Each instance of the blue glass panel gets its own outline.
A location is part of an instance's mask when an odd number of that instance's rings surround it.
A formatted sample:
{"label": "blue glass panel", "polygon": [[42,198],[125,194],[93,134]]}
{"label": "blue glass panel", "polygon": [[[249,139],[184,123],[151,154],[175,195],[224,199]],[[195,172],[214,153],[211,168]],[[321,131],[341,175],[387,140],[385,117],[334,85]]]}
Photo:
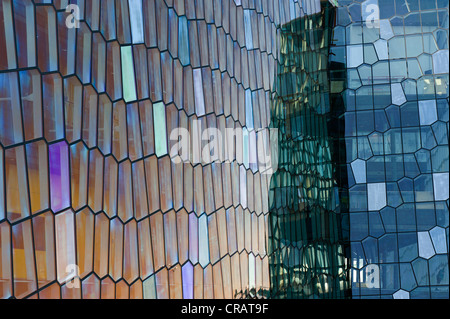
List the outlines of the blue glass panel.
{"label": "blue glass panel", "polygon": [[417,236],[415,232],[410,232],[412,233],[399,233],[398,235],[399,249],[399,261],[402,262],[410,262],[414,260],[418,257],[418,253]]}
{"label": "blue glass panel", "polygon": [[415,209],[414,204],[403,204],[396,209],[397,225],[397,231],[400,232],[405,232],[414,231],[416,230],[416,226]]}
{"label": "blue glass panel", "polygon": [[429,230],[436,225],[435,208],[433,203],[416,203],[417,228],[418,231],[425,231]]}

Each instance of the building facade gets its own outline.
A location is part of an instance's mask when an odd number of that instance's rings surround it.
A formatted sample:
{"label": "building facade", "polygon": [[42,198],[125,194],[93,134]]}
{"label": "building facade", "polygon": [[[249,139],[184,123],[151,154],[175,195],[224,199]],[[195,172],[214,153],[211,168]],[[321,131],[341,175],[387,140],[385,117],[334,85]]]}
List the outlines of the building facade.
{"label": "building facade", "polygon": [[449,129],[448,2],[441,0],[370,0],[364,1],[276,0],[4,0],[0,2],[0,298],[166,299],[217,298],[448,298],[449,196],[448,133]]}

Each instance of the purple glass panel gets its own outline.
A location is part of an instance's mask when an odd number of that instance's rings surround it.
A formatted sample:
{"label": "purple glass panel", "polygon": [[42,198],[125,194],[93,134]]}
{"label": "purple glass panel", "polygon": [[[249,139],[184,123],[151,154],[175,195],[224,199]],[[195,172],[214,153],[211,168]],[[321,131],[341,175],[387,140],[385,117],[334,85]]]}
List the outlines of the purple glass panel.
{"label": "purple glass panel", "polygon": [[70,206],[69,168],[68,151],[68,145],[64,142],[58,142],[60,143],[53,144],[49,146],[49,158],[50,180],[51,204],[51,209],[55,212],[61,211],[61,210]]}
{"label": "purple glass panel", "polygon": [[193,299],[194,295],[193,293],[194,283],[193,272],[193,268],[192,264],[189,262],[182,267],[182,272],[183,292],[183,298],[186,299]]}

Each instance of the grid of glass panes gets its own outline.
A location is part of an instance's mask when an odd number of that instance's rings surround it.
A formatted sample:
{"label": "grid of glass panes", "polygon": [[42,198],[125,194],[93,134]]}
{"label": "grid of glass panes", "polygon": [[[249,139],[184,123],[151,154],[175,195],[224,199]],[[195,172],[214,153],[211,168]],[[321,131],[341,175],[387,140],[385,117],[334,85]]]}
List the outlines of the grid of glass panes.
{"label": "grid of glass panes", "polygon": [[[127,0],[81,0],[69,2],[78,6],[79,26],[66,10],[69,0],[2,0],[0,7],[0,298],[183,298],[260,297],[269,290],[267,246],[268,187],[270,175],[261,173],[258,166],[238,159],[230,163],[197,164],[172,162],[169,153],[176,141],[170,141],[170,133],[178,127],[189,129],[197,119],[203,128],[239,128],[251,132],[268,127],[271,92],[277,55],[277,27],[301,12],[300,3],[290,0],[276,2],[269,0]],[[247,152],[256,150],[256,140],[249,138],[244,147]],[[81,283],[70,281],[78,271]],[[315,1],[306,1],[310,9]]]}
{"label": "grid of glass panes", "polygon": [[[345,65],[345,75],[340,77],[341,85],[335,85],[333,93],[340,93],[345,107],[345,139],[347,147],[348,182],[350,197],[350,228],[352,277],[352,289],[354,298],[448,298],[449,277],[448,269],[449,217],[449,159],[448,144],[449,114],[448,99],[449,95],[448,28],[449,21],[448,0],[408,0],[348,1],[339,1],[332,59],[335,63]],[[373,20],[370,5],[379,5],[380,21]]]}
{"label": "grid of glass panes", "polygon": [[345,204],[348,200],[348,192],[339,186],[337,156],[342,150],[335,142],[335,129],[338,117],[331,104],[329,72],[329,51],[333,33],[335,9],[324,1],[320,12],[293,20],[283,26],[281,30],[280,53],[277,66],[276,84],[271,111],[271,125],[279,129],[278,151],[271,156],[277,156],[278,162],[277,169],[272,176],[269,201],[269,270],[271,277],[271,298],[331,299],[350,298],[347,260],[348,250],[348,228],[342,227],[348,219],[348,210]]}

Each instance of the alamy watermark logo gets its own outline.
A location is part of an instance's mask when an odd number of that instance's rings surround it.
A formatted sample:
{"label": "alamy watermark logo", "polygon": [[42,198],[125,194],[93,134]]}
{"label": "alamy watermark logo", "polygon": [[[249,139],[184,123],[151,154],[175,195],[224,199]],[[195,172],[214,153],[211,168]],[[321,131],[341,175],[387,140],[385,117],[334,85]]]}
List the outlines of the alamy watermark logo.
{"label": "alamy watermark logo", "polygon": [[258,130],[243,128],[202,128],[201,121],[195,119],[189,129],[179,127],[172,130],[170,134],[171,147],[170,152],[171,161],[175,164],[186,163],[207,165],[214,163],[231,163],[235,161],[240,164],[244,164],[247,168],[257,168],[261,174],[272,174],[277,168],[278,140],[278,129],[258,129]]}
{"label": "alamy watermark logo", "polygon": [[80,28],[80,19],[81,15],[80,14],[80,10],[79,6],[74,4],[71,4],[66,7],[66,13],[70,13],[69,14],[66,19],[66,26],[68,29],[79,28]]}
{"label": "alamy watermark logo", "polygon": [[374,264],[368,264],[367,266],[360,270],[353,268],[351,273],[352,275],[352,283],[359,283],[361,287],[372,289],[380,289],[380,269],[378,265]]}
{"label": "alamy watermark logo", "polygon": [[380,9],[377,0],[368,0],[363,3],[362,4],[362,8],[363,20],[368,28],[370,29],[375,28],[380,28]]}
{"label": "alamy watermark logo", "polygon": [[81,286],[80,278],[79,275],[80,271],[78,265],[74,264],[68,264],[66,268],[66,287],[70,289],[79,289]]}

